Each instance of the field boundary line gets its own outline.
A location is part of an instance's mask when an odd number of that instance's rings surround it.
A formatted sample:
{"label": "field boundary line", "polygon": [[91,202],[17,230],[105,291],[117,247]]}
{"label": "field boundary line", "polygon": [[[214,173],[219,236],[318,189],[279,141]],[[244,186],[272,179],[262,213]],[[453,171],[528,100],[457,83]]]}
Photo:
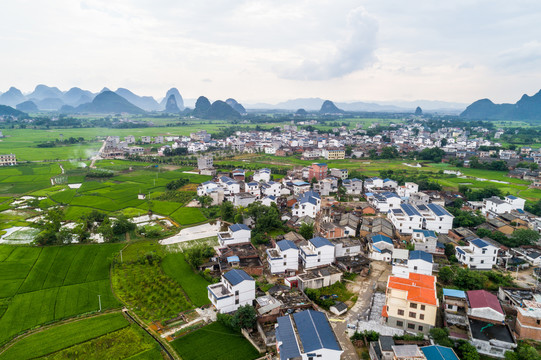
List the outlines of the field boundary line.
{"label": "field boundary line", "polygon": [[19,291],[21,287],[22,287],[31,271],[34,269],[35,264],[41,255],[43,248],[40,248],[40,252],[38,256],[36,258],[30,269],[24,279],[21,283],[17,289],[16,293],[12,296],[12,298],[19,294]]}

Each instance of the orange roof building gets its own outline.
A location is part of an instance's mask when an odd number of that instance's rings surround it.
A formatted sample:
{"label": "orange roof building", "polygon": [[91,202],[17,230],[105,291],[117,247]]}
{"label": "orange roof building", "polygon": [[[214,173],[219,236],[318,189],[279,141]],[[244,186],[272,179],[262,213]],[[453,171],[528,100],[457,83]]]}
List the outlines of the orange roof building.
{"label": "orange roof building", "polygon": [[386,320],[387,325],[405,330],[411,332],[415,332],[428,333],[431,328],[435,326],[438,303],[436,292],[436,277],[429,275],[410,273],[408,278],[390,276],[388,280],[386,294],[386,303],[381,314]]}

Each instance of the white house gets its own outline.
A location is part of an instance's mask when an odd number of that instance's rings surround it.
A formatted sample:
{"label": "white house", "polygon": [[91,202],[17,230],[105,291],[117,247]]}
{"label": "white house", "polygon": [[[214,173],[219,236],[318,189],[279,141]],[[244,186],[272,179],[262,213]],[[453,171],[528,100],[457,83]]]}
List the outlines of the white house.
{"label": "white house", "polygon": [[397,189],[397,193],[400,197],[405,198],[409,198],[412,194],[417,193],[419,188],[418,184],[411,182],[406,182],[404,186],[399,186]]}
{"label": "white house", "polygon": [[398,188],[398,184],[397,181],[387,178],[383,180],[383,187],[386,188],[396,189]]}
{"label": "white house", "polygon": [[432,254],[424,251],[419,250],[409,251],[408,268],[409,272],[427,275],[432,275],[433,269],[433,258]]}
{"label": "white house", "polygon": [[344,239],[339,239],[334,241],[335,249],[335,256],[336,258],[340,257],[353,256],[357,255],[361,253],[361,241],[359,240],[347,238],[342,238]]}
{"label": "white house", "polygon": [[270,267],[271,273],[283,273],[287,271],[297,271],[299,263],[299,250],[296,245],[292,241],[288,240],[282,240],[277,242],[275,249],[267,249],[267,259]]}
{"label": "white house", "polygon": [[329,265],[333,263],[335,258],[335,254],[334,245],[328,240],[322,237],[316,237],[309,240],[307,244],[300,247],[300,257],[304,267],[306,269],[317,267],[325,265]]}
{"label": "white house", "polygon": [[450,214],[447,210],[440,205],[432,203],[425,205],[418,205],[416,208],[421,214],[423,218],[423,229],[430,230],[445,234],[451,229],[452,229],[454,216]]}
{"label": "white house", "polygon": [[391,262],[392,266],[392,274],[396,276],[407,278],[409,277],[408,259],[409,255],[409,250],[405,249],[394,249],[392,252],[392,258]]}
{"label": "white house", "polygon": [[276,338],[276,344],[278,351],[280,360],[314,359],[339,360],[343,351],[325,314],[322,312],[311,310],[305,310],[293,314],[289,314],[278,318],[275,330]]}
{"label": "white house", "polygon": [[362,194],[363,190],[363,181],[359,179],[355,178],[351,179],[347,179],[343,180],[342,184],[345,188],[346,190],[346,194],[353,195],[358,195]]}
{"label": "white house", "polygon": [[276,197],[272,195],[267,196],[263,197],[260,201],[262,204],[263,205],[267,206],[271,206],[272,203],[277,203],[276,201]]}
{"label": "white house", "polygon": [[279,197],[281,194],[282,184],[277,182],[271,181],[270,181],[266,183],[262,183],[260,186],[262,194],[263,195]]}
{"label": "white house", "polygon": [[229,177],[225,176],[221,176],[219,179],[219,183],[224,187],[224,192],[226,196],[232,196],[232,195],[240,193],[240,184],[234,180]]}
{"label": "white house", "polygon": [[321,200],[320,195],[312,191],[309,191],[304,193],[292,207],[292,212],[293,216],[301,217],[306,216],[313,218],[315,218],[317,214],[320,210],[321,204]]}
{"label": "white house", "polygon": [[382,193],[367,193],[366,195],[367,199],[379,212],[386,213],[391,209],[395,209],[398,208],[402,201],[402,200],[396,193],[392,192],[384,192]]}
{"label": "white house", "polygon": [[512,195],[508,195],[503,200],[496,196],[489,198],[483,200],[483,206],[481,211],[485,216],[487,213],[500,214],[509,213],[513,210],[524,210],[525,200]]}
{"label": "white house", "polygon": [[378,177],[372,177],[374,178],[370,178],[366,179],[364,183],[365,189],[366,190],[370,191],[374,189],[381,188],[383,187],[383,179],[382,179]]}
{"label": "white house", "polygon": [[239,269],[234,269],[222,275],[221,282],[216,284],[212,284],[207,287],[208,291],[208,297],[212,303],[220,313],[227,313],[235,311],[241,306],[247,305],[252,305],[255,298],[255,280],[243,270]]}
{"label": "white house", "polygon": [[210,192],[214,190],[212,189],[221,188],[221,185],[217,183],[210,181],[206,181],[198,186],[197,188],[197,192],[198,196],[203,196],[208,195],[209,191]]}
{"label": "white house", "polygon": [[462,264],[467,266],[468,268],[473,269],[490,270],[496,262],[498,249],[492,245],[480,239],[475,239],[470,242],[468,246],[456,246],[456,256],[458,261]]}
{"label": "white house", "polygon": [[243,224],[234,224],[229,226],[228,231],[224,232],[218,232],[218,240],[221,246],[225,246],[233,244],[247,243],[250,242],[251,236],[251,231],[249,227]]}
{"label": "white house", "polygon": [[235,207],[246,207],[252,203],[256,202],[257,201],[257,197],[247,192],[243,192],[245,193],[238,193],[234,195],[233,196],[233,200],[232,202]]}
{"label": "white house", "polygon": [[412,234],[414,230],[418,229],[422,229],[423,225],[423,218],[417,209],[417,208],[409,204],[400,204],[400,207],[398,208],[391,209],[388,214],[388,218],[399,232],[405,234]]}
{"label": "white house", "polygon": [[271,174],[271,170],[267,168],[263,168],[263,169],[258,170],[254,173],[253,177],[253,181],[260,182],[269,182],[270,180]]}
{"label": "white house", "polygon": [[394,249],[394,245],[392,239],[386,236],[379,234],[371,237],[370,241],[368,242],[369,254],[369,258],[375,260],[382,261],[391,262],[392,256],[392,252]]}
{"label": "white house", "polygon": [[417,229],[413,231],[411,240],[414,246],[414,250],[421,250],[433,254],[437,252],[437,236],[435,232],[431,230],[423,230]]}
{"label": "white house", "polygon": [[245,192],[249,193],[259,199],[261,195],[261,191],[258,182],[253,181],[245,184]]}
{"label": "white house", "polygon": [[295,195],[299,195],[310,190],[310,183],[304,181],[298,180],[292,182],[293,187],[293,191]]}

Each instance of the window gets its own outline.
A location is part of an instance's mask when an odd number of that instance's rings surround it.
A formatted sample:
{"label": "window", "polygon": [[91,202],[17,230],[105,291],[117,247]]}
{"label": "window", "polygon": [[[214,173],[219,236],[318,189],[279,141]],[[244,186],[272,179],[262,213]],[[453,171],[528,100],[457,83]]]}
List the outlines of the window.
{"label": "window", "polygon": [[418,330],[420,331],[423,331],[423,326],[418,326]]}
{"label": "window", "polygon": [[541,320],[537,320],[537,325],[541,325]]}
{"label": "window", "polygon": [[424,320],[424,314],[420,314],[419,318],[420,320]]}
{"label": "window", "polygon": [[418,267],[416,266],[414,266],[414,271],[417,271],[418,269]]}
{"label": "window", "polygon": [[283,265],[286,266],[287,264],[287,262],[284,262]]}
{"label": "window", "polygon": [[283,258],[287,258],[287,254],[285,254],[284,253]]}
{"label": "window", "polygon": [[403,321],[397,321],[396,324],[397,327],[403,327]]}
{"label": "window", "polygon": [[424,311],[426,307],[424,306],[426,305],[421,305],[420,309],[423,311]]}
{"label": "window", "polygon": [[412,318],[416,318],[416,313],[414,312],[409,312],[409,317]]}
{"label": "window", "polygon": [[415,324],[410,324],[412,323],[408,324],[408,329],[415,329]]}
{"label": "window", "polygon": [[481,260],[480,263],[483,264],[484,262],[484,260]]}
{"label": "window", "polygon": [[321,262],[321,259],[318,259],[318,262]]}
{"label": "window", "polygon": [[410,303],[410,308],[412,308],[416,309],[417,308],[417,304],[415,303]]}
{"label": "window", "polygon": [[[404,314],[404,310],[400,309],[399,309],[397,313],[399,313],[397,314],[403,316]],[[539,323],[539,320],[538,321]]]}
{"label": "window", "polygon": [[235,302],[236,305],[239,304],[239,299],[236,299]]}

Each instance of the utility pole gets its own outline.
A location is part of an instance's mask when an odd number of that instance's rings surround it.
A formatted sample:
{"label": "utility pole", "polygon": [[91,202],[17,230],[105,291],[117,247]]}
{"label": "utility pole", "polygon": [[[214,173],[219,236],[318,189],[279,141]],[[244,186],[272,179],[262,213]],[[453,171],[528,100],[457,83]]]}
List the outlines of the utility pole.
{"label": "utility pole", "polygon": [[123,263],[122,250],[120,250],[121,263]]}
{"label": "utility pole", "polygon": [[101,313],[102,308],[101,307],[101,295],[98,295],[99,305],[99,310]]}

